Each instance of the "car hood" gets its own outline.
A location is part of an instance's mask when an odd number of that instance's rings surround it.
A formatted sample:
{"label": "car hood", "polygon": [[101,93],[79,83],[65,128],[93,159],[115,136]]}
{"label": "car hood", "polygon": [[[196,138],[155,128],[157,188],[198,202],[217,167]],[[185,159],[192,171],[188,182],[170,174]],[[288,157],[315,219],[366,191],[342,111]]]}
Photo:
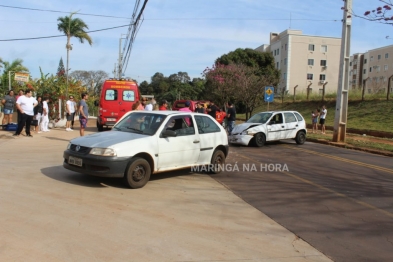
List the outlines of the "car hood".
{"label": "car hood", "polygon": [[256,123],[241,123],[243,124],[236,125],[233,130],[232,133],[233,134],[239,133],[243,132],[243,131],[256,126],[260,126],[264,124]]}
{"label": "car hood", "polygon": [[106,132],[102,132],[89,135],[73,139],[70,142],[73,144],[77,144],[81,146],[90,147],[98,147],[105,148],[113,146],[113,145],[122,143],[126,141],[141,139],[146,138],[151,136],[127,132],[113,131],[108,131]]}

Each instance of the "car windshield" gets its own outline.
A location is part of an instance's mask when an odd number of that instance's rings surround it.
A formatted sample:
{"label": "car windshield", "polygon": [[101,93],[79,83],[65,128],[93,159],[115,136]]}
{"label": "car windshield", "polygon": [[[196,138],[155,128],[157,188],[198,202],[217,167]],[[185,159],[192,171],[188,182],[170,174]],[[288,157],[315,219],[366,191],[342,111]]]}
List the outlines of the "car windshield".
{"label": "car windshield", "polygon": [[272,113],[268,113],[262,112],[263,113],[258,113],[252,116],[246,123],[258,123],[263,124],[267,122],[272,115]]}
{"label": "car windshield", "polygon": [[147,135],[154,135],[157,131],[167,116],[160,114],[154,114],[137,111],[131,113],[125,117],[112,128],[116,131],[128,132]]}

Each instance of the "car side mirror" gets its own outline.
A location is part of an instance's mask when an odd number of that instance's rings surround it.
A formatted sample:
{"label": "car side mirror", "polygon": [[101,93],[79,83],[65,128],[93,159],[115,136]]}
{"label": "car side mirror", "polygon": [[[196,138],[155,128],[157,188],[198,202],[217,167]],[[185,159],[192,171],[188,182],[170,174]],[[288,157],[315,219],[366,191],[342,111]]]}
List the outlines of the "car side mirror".
{"label": "car side mirror", "polygon": [[98,100],[95,100],[94,103],[95,106],[99,106],[99,104]]}
{"label": "car side mirror", "polygon": [[175,131],[171,130],[164,130],[162,133],[162,137],[176,137],[177,135],[177,133]]}

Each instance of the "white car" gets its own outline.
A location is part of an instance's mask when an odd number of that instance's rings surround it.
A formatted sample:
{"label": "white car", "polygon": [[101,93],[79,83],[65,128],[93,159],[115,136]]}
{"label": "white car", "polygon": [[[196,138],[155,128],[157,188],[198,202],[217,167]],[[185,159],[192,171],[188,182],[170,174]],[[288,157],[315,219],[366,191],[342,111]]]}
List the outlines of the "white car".
{"label": "white car", "polygon": [[73,139],[64,152],[64,161],[63,166],[67,169],[81,173],[104,177],[122,177],[130,188],[141,188],[150,180],[150,174],[196,166],[209,165],[209,172],[218,173],[222,170],[218,165],[223,166],[229,149],[226,131],[213,118],[206,114],[193,113],[174,111],[132,111],[123,116],[114,126],[111,131],[97,133]]}
{"label": "white car", "polygon": [[248,145],[252,144],[261,148],[267,141],[275,141],[287,139],[295,139],[297,144],[304,144],[306,140],[306,136],[307,130],[305,121],[301,114],[295,111],[271,111],[269,112],[261,112],[254,115],[246,122],[235,126],[232,132],[229,136],[229,143],[233,144]]}

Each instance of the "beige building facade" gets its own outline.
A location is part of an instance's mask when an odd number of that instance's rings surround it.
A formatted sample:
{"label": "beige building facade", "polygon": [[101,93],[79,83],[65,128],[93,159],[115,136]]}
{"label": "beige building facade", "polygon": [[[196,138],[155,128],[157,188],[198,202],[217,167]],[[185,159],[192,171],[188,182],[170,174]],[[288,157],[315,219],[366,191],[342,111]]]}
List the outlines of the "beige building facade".
{"label": "beige building facade", "polygon": [[[393,45],[383,47],[367,51],[366,53],[362,54],[360,60],[362,68],[360,72],[353,69],[349,72],[354,79],[354,75],[358,74],[359,82],[355,83],[353,81],[352,85],[361,88],[364,84],[365,92],[370,94],[375,93],[385,93],[389,85],[389,78],[391,83],[390,88],[391,92],[393,92],[393,86],[392,82],[393,78]],[[354,57],[352,55],[351,59]]]}
{"label": "beige building facade", "polygon": [[293,30],[289,29],[279,33],[270,33],[270,44],[261,46],[255,49],[262,52],[271,52],[274,57],[276,68],[281,71],[281,78],[278,86],[276,89],[277,93],[284,92],[293,94],[296,87],[296,93],[306,93],[308,89],[312,93],[322,94],[323,87],[325,87],[325,93],[337,92],[339,70],[341,43],[341,38],[315,36],[303,35],[301,30]]}

